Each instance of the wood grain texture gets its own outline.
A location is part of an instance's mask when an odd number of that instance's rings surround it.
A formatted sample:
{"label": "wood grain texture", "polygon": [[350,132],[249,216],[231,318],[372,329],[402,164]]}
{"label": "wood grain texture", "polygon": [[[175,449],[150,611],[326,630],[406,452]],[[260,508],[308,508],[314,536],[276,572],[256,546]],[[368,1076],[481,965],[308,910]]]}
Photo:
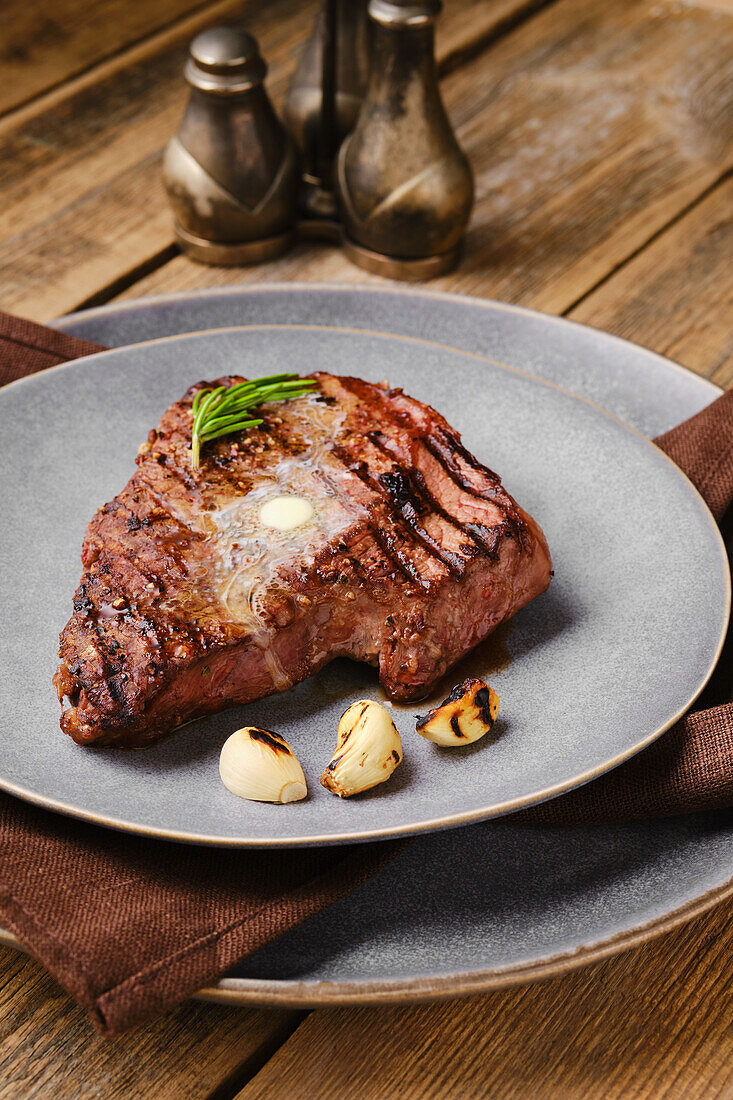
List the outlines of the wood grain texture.
{"label": "wood grain texture", "polygon": [[642,343],[727,387],[733,382],[733,281],[730,276],[733,259],[733,179],[728,178],[568,314],[571,318]]}
{"label": "wood grain texture", "polygon": [[[0,307],[44,321],[74,308],[107,287],[114,287],[165,254],[172,244],[172,221],[160,178],[160,159],[165,142],[176,130],[188,92],[181,78],[187,40],[201,24],[239,14],[258,39],[269,66],[268,89],[276,101],[281,98],[318,5],[317,0],[222,0],[197,17],[107,65],[54,96],[42,111],[0,120]],[[486,0],[472,0],[467,4],[448,4],[441,33],[447,37],[441,57],[451,59],[504,26],[511,13],[534,9],[531,0],[502,0],[495,12]]]}
{"label": "wood grain texture", "polygon": [[232,1076],[241,1082],[250,1069],[258,1068],[302,1020],[304,1014],[290,1011],[256,1011],[208,1005],[191,1001],[150,1023],[139,1025],[115,1040],[101,1038],[83,1010],[68,997],[37,962],[17,952],[0,947],[0,1100],[25,1100],[32,1097],[77,1100],[95,1097],[107,1100],[132,1100],[136,1097],[153,1097],[157,1100],[205,1097]]}
{"label": "wood grain texture", "polygon": [[65,80],[202,5],[205,0],[157,0],[153,3],[132,3],[128,0],[57,0],[41,9],[41,5],[23,0],[4,0],[0,10],[0,68],[4,77],[0,86],[0,115]]}
{"label": "wood grain texture", "polygon": [[[456,272],[431,282],[432,287],[490,296],[553,312],[563,312],[605,277],[719,178],[733,157],[733,59],[725,38],[733,35],[733,15],[650,0],[563,0],[540,13],[444,81],[445,100],[475,169],[477,201],[463,262]],[[297,279],[381,282],[349,264],[338,249],[303,245],[276,262],[238,271],[204,268],[180,256],[136,285],[134,295],[241,282]]]}
{"label": "wood grain texture", "polygon": [[534,12],[554,1],[552,0],[448,0],[444,0],[444,7],[436,26],[436,54],[440,73],[444,75],[473,57],[492,41],[523,21]]}
{"label": "wood grain texture", "polygon": [[468,1100],[472,1098],[552,1100],[712,1100],[733,1095],[733,1033],[731,1029],[731,954],[733,950],[733,904],[729,903],[653,943],[594,967],[545,983],[470,999],[417,1007],[321,1011],[312,1013],[259,1073],[237,1095],[237,1100],[262,1100],[288,1096],[288,1100],[341,1100],[345,1097],[373,1100],[399,1096],[403,1100]]}
{"label": "wood grain texture", "polygon": [[[0,128],[0,303],[23,313],[26,293],[36,302],[37,315],[50,316],[59,302],[85,295],[133,271],[171,243],[171,228],[160,176],[161,149],[178,125],[187,93],[181,75],[191,26],[185,32],[160,36],[158,53],[152,57],[149,45],[121,70],[108,66],[98,81],[82,80],[79,90],[65,97],[53,96],[47,110],[18,124],[10,117]],[[245,7],[247,22],[271,61],[271,85],[282,88],[294,63],[296,45],[303,37],[302,20],[316,11],[316,0],[251,0]],[[242,11],[242,3],[225,2],[215,5],[218,19]]]}

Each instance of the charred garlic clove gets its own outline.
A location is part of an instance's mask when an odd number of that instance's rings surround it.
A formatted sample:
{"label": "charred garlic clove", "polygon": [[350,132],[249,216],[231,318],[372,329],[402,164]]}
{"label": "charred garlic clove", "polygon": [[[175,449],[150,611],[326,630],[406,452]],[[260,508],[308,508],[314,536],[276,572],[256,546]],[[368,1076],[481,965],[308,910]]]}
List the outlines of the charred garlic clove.
{"label": "charred garlic clove", "polygon": [[416,731],[427,739],[441,746],[463,746],[473,743],[490,731],[497,715],[499,703],[499,696],[483,680],[470,678],[455,687],[441,705],[431,710],[424,716],[417,716]]}
{"label": "charred garlic clove", "polygon": [[231,735],[223,745],[220,756],[219,769],[222,781],[229,791],[238,796],[249,800],[282,803],[297,801],[306,797],[307,788],[303,770],[288,743],[276,733],[254,727],[244,727]]}
{"label": "charred garlic clove", "polygon": [[321,775],[321,785],[341,797],[346,797],[369,789],[388,779],[403,757],[402,745],[398,731],[386,710],[374,701],[360,700],[351,705],[343,715],[339,723],[336,753]]}

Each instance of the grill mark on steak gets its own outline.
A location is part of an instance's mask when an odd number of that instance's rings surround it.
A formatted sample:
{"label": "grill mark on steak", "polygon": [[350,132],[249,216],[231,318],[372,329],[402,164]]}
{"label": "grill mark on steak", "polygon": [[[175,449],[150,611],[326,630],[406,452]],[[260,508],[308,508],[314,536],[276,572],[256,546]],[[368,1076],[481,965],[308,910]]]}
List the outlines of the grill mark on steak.
{"label": "grill mark on steak", "polygon": [[[357,471],[365,483],[387,495],[394,511],[402,521],[402,527],[454,576],[460,578],[465,571],[466,558],[445,546],[427,530],[421,519],[430,509],[429,503],[421,493],[412,475],[415,471],[408,471],[398,460],[393,452],[385,448],[377,438],[378,433],[368,429],[359,440],[359,451],[356,458],[360,463]],[[365,445],[365,440],[379,453],[380,457],[388,460],[389,468],[377,473],[374,457]],[[460,525],[451,520],[451,526],[463,535]]]}
{"label": "grill mark on steak", "polygon": [[[399,460],[400,448],[386,429],[391,425],[396,431],[398,441],[404,441],[407,427],[411,451],[410,462],[413,467],[417,466],[418,451],[421,446],[432,456],[458,490],[476,499],[485,500],[503,513],[503,524],[488,527],[484,524],[461,520],[443,508],[436,494],[432,492],[420,470],[412,468],[412,476],[437,514],[457,530],[466,535],[492,559],[496,559],[501,538],[512,535],[522,541],[524,530],[524,522],[512,499],[503,487],[498,476],[487,467],[482,466],[463,446],[441,416],[428,406],[424,406],[403,395],[402,389],[382,391],[381,398],[382,411],[387,421],[385,430],[367,431],[369,438],[387,454]],[[491,483],[481,491],[462,475],[456,455],[479,473],[483,481]],[[339,382],[359,399],[366,397],[371,387],[361,379],[341,378]],[[410,407],[396,409],[396,403]]]}
{"label": "grill mark on steak", "polygon": [[[386,399],[383,403],[388,420],[404,434],[406,422],[411,430],[416,446],[423,446],[436,459],[452,481],[460,490],[477,499],[487,500],[505,514],[504,523],[491,529],[481,524],[464,522],[451,515],[431,492],[419,469],[413,470],[412,475],[432,504],[433,509],[446,521],[465,534],[491,558],[495,560],[501,538],[506,535],[513,535],[521,540],[524,530],[524,523],[511,498],[501,484],[501,480],[494,472],[480,464],[462,445],[453,432],[443,427],[444,419],[437,414],[431,419],[429,435],[406,410],[397,411]],[[494,483],[488,490],[479,490],[462,475],[456,461],[457,454],[471,467],[479,471],[483,479]],[[361,379],[341,379],[347,389],[359,396],[364,394],[366,384]],[[370,438],[388,454],[394,457],[395,451],[384,444],[382,430],[368,432]],[[402,397],[402,390],[391,390],[388,395]]]}
{"label": "grill mark on steak", "polygon": [[[370,522],[370,527],[373,535],[381,550],[403,576],[427,589],[430,585],[420,574],[418,569],[409,557],[409,553],[400,548],[399,541],[390,529],[393,525],[387,521],[382,527],[376,523]],[[372,488],[371,480],[364,468],[364,464],[353,461],[350,453],[335,442],[331,448],[331,453],[342,463],[345,468],[358,477],[367,487]]]}
{"label": "grill mark on steak", "polygon": [[[476,524],[465,524],[448,512],[430,490],[421,471],[413,469],[410,476],[413,484],[425,504],[437,515],[463,536],[468,535],[478,551],[490,557],[495,556],[497,541],[494,537],[490,543],[487,536],[491,536],[489,530]],[[368,433],[370,440],[386,455],[393,457],[393,453],[384,443],[381,431],[376,430]],[[420,443],[425,444],[424,438],[420,437]],[[466,547],[466,553],[470,548]]]}
{"label": "grill mark on steak", "polygon": [[[445,509],[431,492],[422,473],[416,469],[412,475],[422,494],[433,510],[455,529],[463,535],[469,536],[476,551],[489,558],[495,559],[499,540],[501,535],[508,532],[508,525],[500,524],[491,529],[479,524],[464,523],[454,517]],[[470,549],[465,547],[466,553]]]}
{"label": "grill mark on steak", "polygon": [[474,486],[462,473],[456,459],[456,455],[463,459],[469,467],[484,474],[484,470],[452,434],[438,428],[432,438],[425,440],[425,445],[460,489],[474,497],[489,501],[501,509],[506,514],[506,522],[509,529],[522,545],[525,532],[525,524],[509,496],[503,488],[497,475],[485,468],[494,485],[481,490]]}
{"label": "grill mark on steak", "polygon": [[[512,530],[511,525],[505,520],[490,527],[483,523],[474,523],[461,520],[448,511],[433,492],[421,470],[416,468],[412,470],[411,476],[428,506],[457,532],[470,538],[477,551],[492,560],[496,560],[500,542],[502,538],[511,534]],[[394,453],[384,442],[375,440],[387,455]],[[428,450],[429,440],[421,435],[418,442]],[[469,554],[472,547],[462,546],[463,552]],[[374,436],[382,434],[375,431]]]}
{"label": "grill mark on steak", "polygon": [[[370,593],[375,596],[387,577],[395,584],[398,577],[411,581],[415,579],[402,571],[398,562],[385,551],[378,540],[378,532],[375,524],[367,520],[367,546],[362,552],[362,559],[360,560],[349,553],[349,546],[346,541],[339,543],[338,548],[345,556],[360,581],[368,587]],[[343,501],[343,497],[333,479],[325,469],[316,471],[317,475],[330,492]],[[346,468],[345,463],[340,463]]]}
{"label": "grill mark on steak", "polygon": [[369,527],[373,538],[387,560],[391,562],[393,570],[409,581],[428,591],[431,584],[421,576],[417,567],[398,546],[397,541],[390,531],[384,529],[370,521]]}
{"label": "grill mark on steak", "polygon": [[414,534],[416,538],[442,562],[454,576],[460,578],[465,570],[464,562],[459,556],[445,549],[419,524],[418,520],[424,500],[418,494],[415,481],[402,467],[395,463],[392,470],[381,474],[377,479],[390,498],[392,503]]}
{"label": "grill mark on steak", "polygon": [[[152,742],[182,722],[236,703],[245,703],[300,681],[340,654],[377,664],[384,690],[396,702],[423,697],[443,673],[499,623],[548,586],[551,564],[542,532],[515,504],[496,476],[473,459],[441,415],[398,390],[316,372],[321,393],[264,408],[263,426],[206,446],[200,471],[190,466],[191,402],[200,382],[166,412],[136,460],[136,471],[126,487],[91,519],[84,541],[83,572],[72,615],[61,636],[60,665],[54,680],[63,705],[62,728],[78,742],[135,746]],[[258,526],[258,509],[270,492],[305,494],[315,503],[314,520],[292,533],[269,532]],[[234,377],[209,384],[234,384]]]}
{"label": "grill mark on steak", "polygon": [[[414,506],[407,495],[402,494],[396,480],[390,482],[389,475],[374,476],[370,471],[367,463],[352,456],[344,446],[333,446],[332,451],[350,472],[354,473],[368,488],[378,493],[396,508],[400,531],[408,536],[406,552],[399,550],[395,538],[383,528],[374,527],[374,531],[384,551],[395,561],[402,572],[425,588],[429,586],[409,557],[409,539],[419,543],[438,561],[452,572],[456,572],[456,566],[445,560],[440,549],[434,541],[417,523]],[[386,476],[389,478],[386,482],[381,479]]]}
{"label": "grill mark on steak", "polygon": [[[357,559],[349,555],[347,544],[339,544],[339,550],[344,553],[351,567],[360,581],[368,587],[370,594],[375,595],[379,581],[374,575],[375,570],[394,578],[395,573],[410,581],[420,581],[419,572],[415,570],[408,558],[400,555],[387,540],[382,539],[376,525],[369,521],[368,526],[376,556],[376,567],[381,566],[381,570],[367,568]],[[333,479],[325,468],[314,471],[315,476],[320,479],[324,486],[347,507],[353,507],[353,503],[341,492]],[[297,454],[281,421],[279,425],[274,425],[269,429],[287,453]],[[339,454],[340,448],[335,443],[328,449],[345,469],[352,469],[345,454]],[[321,398],[323,402],[333,403],[331,399]],[[355,513],[354,518],[356,523],[358,517]]]}
{"label": "grill mark on steak", "polygon": [[385,555],[393,562],[396,568],[405,578],[414,582],[421,588],[428,591],[430,587],[430,582],[422,577],[417,568],[399,548],[395,539],[388,531],[382,529],[375,525],[371,528],[376,541]]}

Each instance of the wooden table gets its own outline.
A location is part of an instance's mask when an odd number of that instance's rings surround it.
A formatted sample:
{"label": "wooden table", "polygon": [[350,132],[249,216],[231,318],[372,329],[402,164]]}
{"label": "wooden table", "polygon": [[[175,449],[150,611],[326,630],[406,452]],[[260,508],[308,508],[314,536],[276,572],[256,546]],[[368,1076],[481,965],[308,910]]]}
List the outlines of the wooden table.
{"label": "wooden table", "polygon": [[[477,174],[477,202],[464,261],[456,272],[429,285],[506,300],[574,318],[647,345],[725,386],[733,382],[732,292],[733,1],[724,0],[447,0],[438,37],[444,99]],[[731,990],[733,903],[725,904],[640,949],[539,985],[435,1005],[303,1012],[246,1010],[193,1002],[112,1042],[99,1038],[85,1016],[33,960],[0,950],[0,1097],[310,1098],[459,1097],[733,1097]],[[278,261],[247,271],[196,266],[177,253],[160,180],[161,148],[177,126],[185,96],[181,72],[186,42],[202,27],[243,14],[270,65],[269,89],[278,102],[316,7],[314,0],[58,0],[45,6],[5,0],[0,11],[0,307],[43,321],[84,306],[148,294],[233,283],[285,280],[381,282],[357,270],[332,246],[305,244]]]}

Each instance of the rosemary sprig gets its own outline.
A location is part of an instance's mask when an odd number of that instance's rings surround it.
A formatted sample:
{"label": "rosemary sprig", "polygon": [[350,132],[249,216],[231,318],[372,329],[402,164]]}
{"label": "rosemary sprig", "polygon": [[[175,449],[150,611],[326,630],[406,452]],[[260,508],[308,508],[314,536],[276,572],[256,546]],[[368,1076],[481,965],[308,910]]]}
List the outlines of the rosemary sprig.
{"label": "rosemary sprig", "polygon": [[192,464],[194,469],[199,469],[201,445],[222,436],[254,427],[262,423],[262,418],[248,416],[246,412],[265,402],[281,401],[304,395],[317,383],[311,380],[304,380],[294,373],[268,376],[235,384],[229,387],[221,386],[214,389],[201,389],[195,396],[192,407],[193,422],[192,429]]}

